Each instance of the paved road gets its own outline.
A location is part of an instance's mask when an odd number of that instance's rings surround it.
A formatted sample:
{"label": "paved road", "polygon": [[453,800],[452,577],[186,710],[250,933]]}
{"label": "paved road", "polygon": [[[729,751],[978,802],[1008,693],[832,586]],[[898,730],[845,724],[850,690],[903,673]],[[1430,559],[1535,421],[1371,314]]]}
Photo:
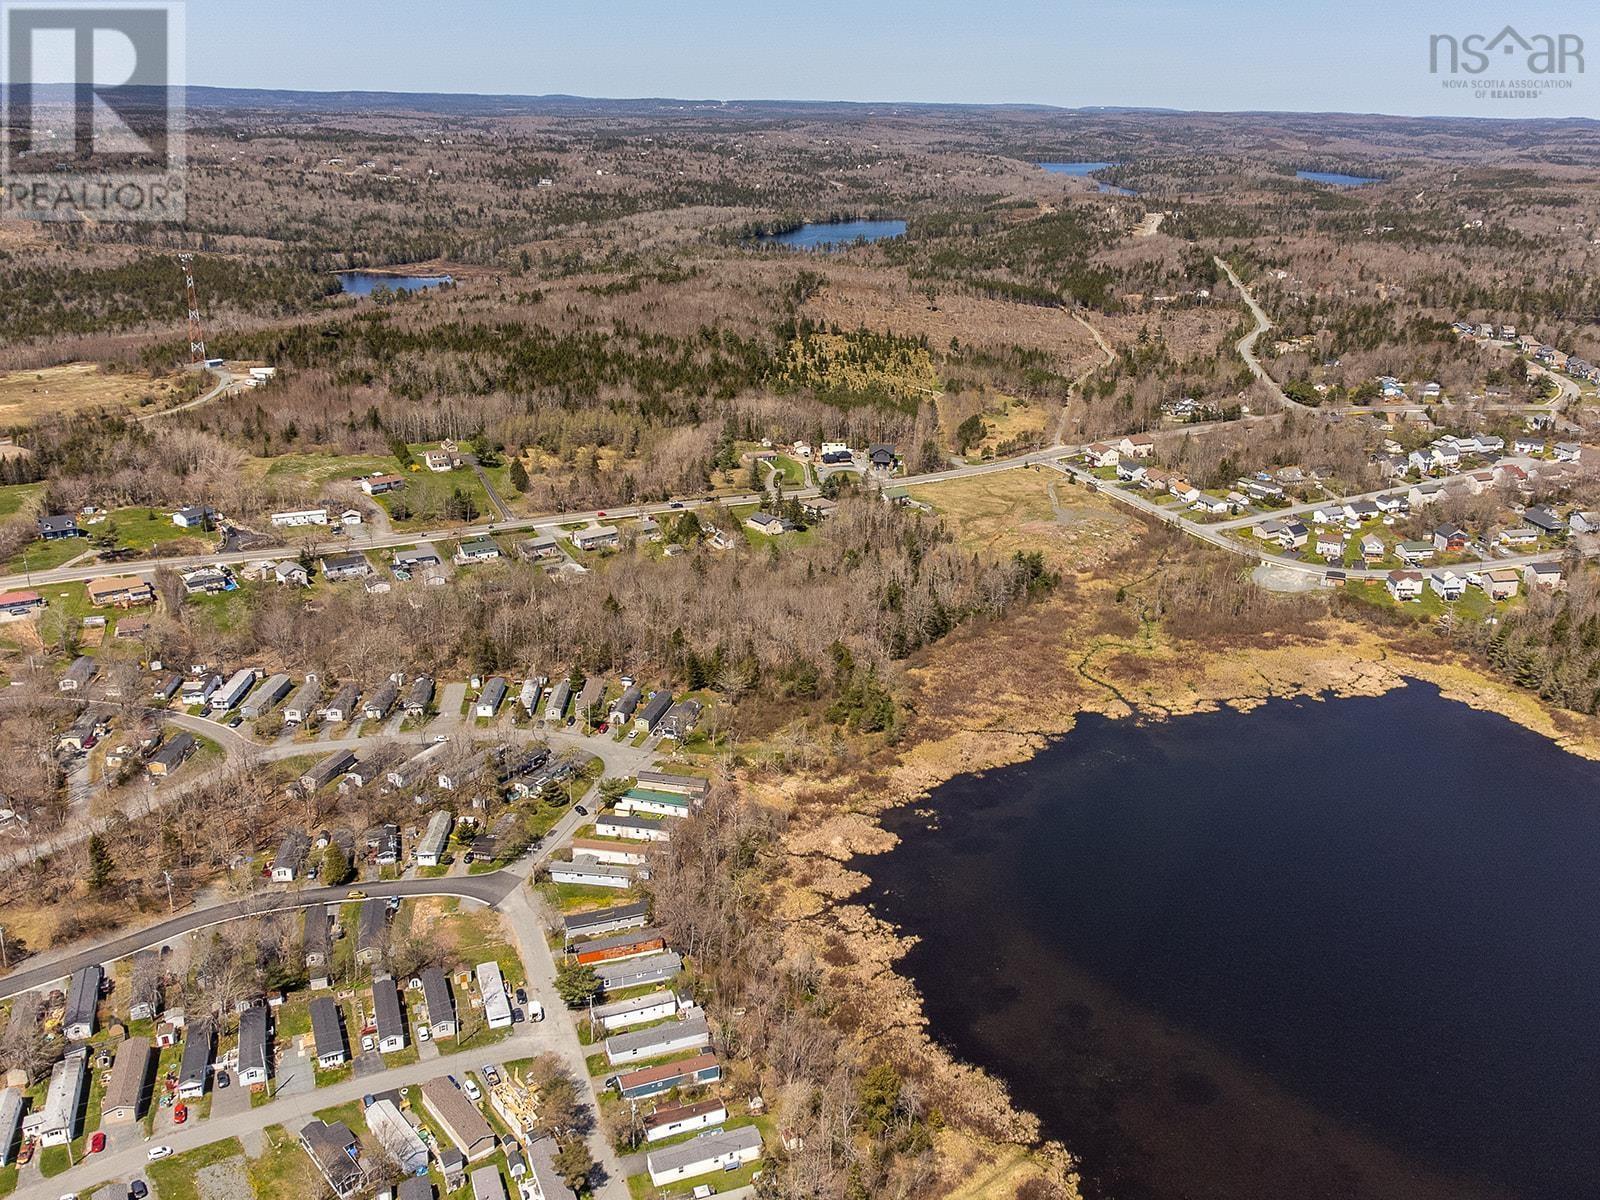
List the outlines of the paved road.
{"label": "paved road", "polygon": [[[558,526],[580,522],[613,521],[723,504],[730,506],[759,503],[765,498],[762,492],[712,498],[696,498],[599,510],[557,513],[510,520],[480,522],[422,531],[411,531],[352,538],[331,537],[319,545],[320,552],[344,548],[367,550],[393,549],[436,538],[462,538],[499,532],[557,531]],[[151,576],[161,566],[177,569],[214,564],[237,565],[282,555],[282,547],[264,549],[69,567],[0,576],[0,589],[84,581],[109,574]],[[981,475],[1036,463],[1074,451],[1076,447],[1057,445],[1034,452],[891,481],[901,485],[917,485]],[[817,494],[817,488],[803,488],[788,494],[800,500]]]}
{"label": "paved road", "polygon": [[1289,398],[1261,364],[1255,353],[1255,348],[1261,336],[1274,327],[1270,320],[1228,263],[1219,256],[1214,256],[1214,262],[1226,275],[1242,297],[1255,321],[1255,327],[1236,343],[1236,349],[1255,378],[1262,382],[1273,396],[1286,408],[1304,413],[1311,413],[1317,410]]}
{"label": "paved road", "polygon": [[[241,918],[345,901],[352,887],[321,887],[295,890],[263,890],[237,900],[181,913],[157,924],[93,945],[42,965],[20,969],[0,977],[0,1000],[62,981],[81,968],[96,963],[104,965],[194,931]],[[507,869],[483,874],[378,882],[365,882],[352,886],[374,897],[459,896],[493,906],[500,903],[524,881],[525,874]]]}
{"label": "paved road", "polygon": [[[1258,523],[1266,514],[1240,522],[1210,525],[1194,521],[1181,510],[1156,503],[1137,492],[1110,485],[1075,464],[1051,461],[1050,466],[1087,484],[1094,484],[1103,495],[1180,529],[1187,534],[1216,547],[1247,558],[1325,578],[1332,571],[1350,579],[1386,579],[1393,568],[1370,569],[1341,567],[1301,561],[1259,545],[1241,541],[1229,536],[1227,530],[1242,524]],[[1518,567],[1537,562],[1558,561],[1565,554],[1560,549],[1540,553],[1496,559],[1478,564],[1461,564],[1458,569]]]}

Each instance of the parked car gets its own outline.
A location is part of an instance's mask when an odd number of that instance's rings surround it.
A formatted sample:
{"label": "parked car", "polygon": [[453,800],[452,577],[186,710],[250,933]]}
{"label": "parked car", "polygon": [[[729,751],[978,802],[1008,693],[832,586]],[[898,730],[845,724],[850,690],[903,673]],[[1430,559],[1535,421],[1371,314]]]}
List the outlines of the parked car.
{"label": "parked car", "polygon": [[102,1152],[105,1148],[106,1144],[106,1134],[102,1131],[96,1131],[92,1136],[90,1140],[88,1149],[89,1153],[94,1154]]}
{"label": "parked car", "polygon": [[419,1024],[416,1028],[416,1039],[420,1042],[425,1042],[431,1040],[431,1030],[429,1026],[425,1024]]}
{"label": "parked car", "polygon": [[484,1080],[492,1087],[497,1086],[500,1081],[498,1072],[493,1064],[485,1064],[481,1071]]}
{"label": "parked car", "polygon": [[230,1078],[226,1071],[218,1071],[215,1077],[215,1086],[220,1089],[226,1089],[230,1084]]}
{"label": "parked car", "polygon": [[480,1101],[482,1094],[476,1083],[469,1077],[465,1077],[462,1083],[462,1090],[470,1100],[475,1102]]}
{"label": "parked car", "polygon": [[173,1120],[175,1124],[182,1124],[186,1122],[188,1110],[186,1104],[180,1102],[175,1105],[173,1112]]}
{"label": "parked car", "polygon": [[148,1195],[149,1190],[147,1184],[141,1179],[135,1179],[130,1182],[128,1192],[129,1200],[144,1200]]}
{"label": "parked car", "polygon": [[365,900],[368,894],[360,890],[352,890],[347,893],[347,900]]}
{"label": "parked car", "polygon": [[158,1161],[171,1156],[174,1152],[170,1146],[163,1145],[159,1145],[150,1148],[147,1153],[148,1160],[153,1161]]}
{"label": "parked car", "polygon": [[580,816],[589,816],[589,811],[585,806],[579,805],[574,807],[576,812]]}
{"label": "parked car", "polygon": [[361,1041],[363,1051],[369,1053],[374,1052],[377,1048],[377,1042],[375,1037],[369,1034],[362,1036]]}

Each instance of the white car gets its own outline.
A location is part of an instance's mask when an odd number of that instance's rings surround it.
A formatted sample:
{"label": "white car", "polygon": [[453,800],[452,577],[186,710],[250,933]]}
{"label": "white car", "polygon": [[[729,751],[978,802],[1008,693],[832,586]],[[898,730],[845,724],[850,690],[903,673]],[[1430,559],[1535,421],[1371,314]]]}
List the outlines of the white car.
{"label": "white car", "polygon": [[147,1153],[147,1158],[151,1161],[156,1161],[164,1159],[173,1155],[174,1151],[170,1146],[163,1145],[159,1145],[150,1148]]}
{"label": "white car", "polygon": [[475,1082],[469,1076],[463,1080],[462,1086],[462,1090],[471,1101],[476,1102],[481,1099],[481,1091]]}
{"label": "white car", "polygon": [[362,1051],[370,1053],[376,1050],[377,1044],[375,1037],[371,1035],[363,1035],[361,1039]]}
{"label": "white car", "polygon": [[421,1024],[416,1027],[416,1037],[419,1042],[425,1042],[431,1040],[431,1030],[429,1026],[425,1024]]}

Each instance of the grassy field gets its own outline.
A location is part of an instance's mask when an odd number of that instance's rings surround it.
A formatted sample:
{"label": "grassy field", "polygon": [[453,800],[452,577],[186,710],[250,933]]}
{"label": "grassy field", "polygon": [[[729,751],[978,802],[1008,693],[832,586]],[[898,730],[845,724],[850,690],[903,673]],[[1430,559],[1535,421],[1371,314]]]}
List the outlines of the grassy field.
{"label": "grassy field", "polygon": [[[474,471],[465,467],[449,472],[435,473],[421,466],[421,453],[430,446],[411,446],[417,458],[418,470],[402,470],[391,455],[332,455],[298,454],[255,460],[250,469],[261,477],[284,488],[298,490],[307,504],[319,498],[321,491],[330,484],[352,483],[358,477],[375,473],[402,473],[407,484],[398,492],[374,498],[392,515],[398,508],[411,514],[404,519],[394,518],[396,529],[418,528],[438,524],[447,499],[457,487],[473,499],[482,520],[493,520],[497,515]],[[505,482],[510,467],[490,468],[488,472],[502,496],[510,502],[515,493]]]}
{"label": "grassy field", "polygon": [[205,1200],[197,1184],[196,1175],[202,1169],[244,1156],[243,1147],[237,1138],[231,1138],[148,1165],[146,1171],[161,1200]]}
{"label": "grassy field", "polygon": [[1054,561],[1076,560],[1113,540],[1130,526],[1132,519],[1106,499],[1068,483],[1066,478],[1055,471],[1020,468],[910,488],[910,498],[931,505],[949,524],[963,546],[1001,556],[1021,550],[1041,550]]}
{"label": "grassy field", "polygon": [[146,374],[117,372],[94,363],[77,362],[53,367],[0,374],[0,426],[25,425],[47,415],[68,414],[101,407],[163,407],[194,396],[204,377],[185,373],[151,377]]}
{"label": "grassy field", "polygon": [[0,517],[11,516],[31,505],[43,495],[46,486],[42,483],[0,486]]}

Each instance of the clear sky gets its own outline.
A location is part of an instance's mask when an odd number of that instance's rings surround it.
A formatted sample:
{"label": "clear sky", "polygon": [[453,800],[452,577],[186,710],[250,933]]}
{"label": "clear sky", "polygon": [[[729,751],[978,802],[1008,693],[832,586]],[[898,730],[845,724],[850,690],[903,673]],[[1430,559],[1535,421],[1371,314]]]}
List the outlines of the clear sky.
{"label": "clear sky", "polygon": [[[754,0],[190,0],[187,9],[190,83],[269,88],[674,97],[939,101],[1151,106],[1214,110],[1264,109],[1498,116],[1600,116],[1600,4],[1541,1],[1490,4],[1472,0],[1154,0],[1055,0],[824,0],[782,5]],[[1591,51],[1571,87],[1529,100],[1478,98],[1470,88],[1448,91],[1429,69],[1430,34],[1495,35],[1509,20],[1523,35],[1576,33]],[[1487,77],[1524,76],[1514,63],[1497,63]]]}

